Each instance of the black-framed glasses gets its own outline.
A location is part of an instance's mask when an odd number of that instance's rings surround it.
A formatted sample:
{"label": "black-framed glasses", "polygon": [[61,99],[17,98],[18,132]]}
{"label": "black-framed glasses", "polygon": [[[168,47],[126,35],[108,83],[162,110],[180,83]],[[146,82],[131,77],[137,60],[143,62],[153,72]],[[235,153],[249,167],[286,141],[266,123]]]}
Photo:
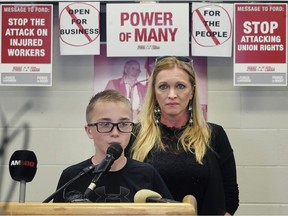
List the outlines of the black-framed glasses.
{"label": "black-framed glasses", "polygon": [[193,60],[191,58],[184,56],[159,56],[161,57],[157,57],[155,60],[155,64],[156,64],[161,61],[165,59],[166,58],[173,57],[180,61],[191,64],[191,65],[193,64]]}
{"label": "black-framed glasses", "polygon": [[116,123],[108,122],[99,122],[95,123],[91,123],[87,125],[90,126],[96,126],[97,131],[100,133],[108,133],[112,131],[115,126],[117,127],[118,131],[122,132],[123,133],[128,133],[132,132],[133,127],[134,123],[132,122],[120,122]]}

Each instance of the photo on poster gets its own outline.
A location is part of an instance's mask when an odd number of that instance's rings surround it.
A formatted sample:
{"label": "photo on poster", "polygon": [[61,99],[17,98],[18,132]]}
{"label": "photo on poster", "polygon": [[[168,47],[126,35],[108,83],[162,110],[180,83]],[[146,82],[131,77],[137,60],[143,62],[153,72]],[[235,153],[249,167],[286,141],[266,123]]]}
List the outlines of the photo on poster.
{"label": "photo on poster", "polygon": [[[142,106],[144,101],[148,85],[149,78],[153,69],[156,57],[107,57],[106,52],[106,45],[101,43],[100,50],[100,55],[94,56],[94,92],[96,93],[108,89],[115,89],[125,96],[131,101],[133,110],[133,118],[136,122],[136,117]],[[208,92],[207,83],[207,57],[192,57],[194,69],[195,69],[200,89],[200,99],[203,112],[206,120],[207,118],[207,96]]]}

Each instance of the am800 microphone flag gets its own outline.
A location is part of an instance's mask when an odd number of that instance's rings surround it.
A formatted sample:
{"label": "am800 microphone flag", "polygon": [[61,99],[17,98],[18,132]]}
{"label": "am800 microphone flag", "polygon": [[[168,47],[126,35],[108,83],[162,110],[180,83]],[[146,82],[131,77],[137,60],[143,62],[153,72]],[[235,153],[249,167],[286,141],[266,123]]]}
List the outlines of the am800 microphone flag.
{"label": "am800 microphone flag", "polygon": [[9,168],[10,174],[13,180],[18,181],[23,181],[28,182],[32,181],[36,173],[37,167],[37,159],[35,154],[33,151],[25,150],[16,150],[12,155],[9,162]]}

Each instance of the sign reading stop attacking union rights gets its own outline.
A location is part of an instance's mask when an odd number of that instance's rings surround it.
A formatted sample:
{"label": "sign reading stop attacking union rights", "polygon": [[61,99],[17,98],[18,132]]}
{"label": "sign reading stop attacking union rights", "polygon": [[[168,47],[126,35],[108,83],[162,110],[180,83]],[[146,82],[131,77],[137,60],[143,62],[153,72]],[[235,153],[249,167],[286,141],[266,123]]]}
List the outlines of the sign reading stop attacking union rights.
{"label": "sign reading stop attacking union rights", "polygon": [[107,4],[107,56],[146,56],[173,55],[178,55],[189,56],[189,3],[165,3],[161,4],[153,3],[141,3],[139,4]]}
{"label": "sign reading stop attacking union rights", "polygon": [[2,14],[1,15],[1,58],[0,69],[1,81],[0,85],[11,86],[52,86],[52,37],[53,5],[37,4],[38,5],[28,4],[30,5],[15,4],[9,5],[3,4],[1,7]]}
{"label": "sign reading stop attacking union rights", "polygon": [[287,86],[287,4],[244,4],[239,3],[234,6],[235,15],[234,30],[235,39],[234,40],[234,86]]}

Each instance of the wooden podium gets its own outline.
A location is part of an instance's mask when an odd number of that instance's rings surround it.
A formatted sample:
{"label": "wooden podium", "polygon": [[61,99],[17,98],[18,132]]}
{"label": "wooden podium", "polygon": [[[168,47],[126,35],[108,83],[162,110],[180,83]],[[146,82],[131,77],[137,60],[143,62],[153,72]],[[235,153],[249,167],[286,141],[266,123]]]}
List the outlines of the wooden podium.
{"label": "wooden podium", "polygon": [[168,215],[176,215],[174,216],[183,215],[188,215],[192,216],[196,215],[195,208],[192,204],[186,203],[0,203],[0,215],[42,215],[48,216],[49,215],[59,215],[57,216],[66,215],[88,215],[105,216],[109,215],[118,216],[137,215],[135,216],[154,215],[161,216]]}

